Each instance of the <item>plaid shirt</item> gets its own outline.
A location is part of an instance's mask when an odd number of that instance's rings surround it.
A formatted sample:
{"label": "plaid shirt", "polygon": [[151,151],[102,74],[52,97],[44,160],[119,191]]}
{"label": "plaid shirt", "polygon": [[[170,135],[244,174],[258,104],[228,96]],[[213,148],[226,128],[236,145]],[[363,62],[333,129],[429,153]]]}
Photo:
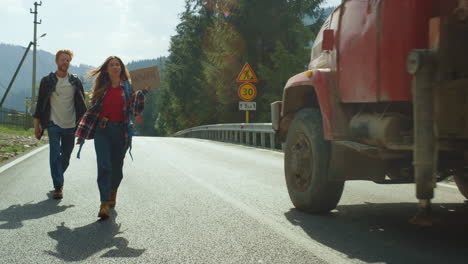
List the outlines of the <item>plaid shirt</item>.
{"label": "plaid shirt", "polygon": [[[85,139],[93,139],[94,135],[101,111],[102,111],[104,98],[108,90],[97,100],[92,102],[92,105],[84,115],[80,121],[75,134],[80,140]],[[136,116],[142,112],[144,108],[145,98],[147,91],[142,90],[134,91],[131,87],[131,95],[129,100],[127,101],[125,96],[124,89],[124,80],[119,84],[122,89],[121,94],[124,102],[122,111],[124,112],[124,127],[128,127],[131,121],[130,119],[131,115]],[[125,149],[128,147],[129,141],[129,136],[128,129],[124,129]]]}

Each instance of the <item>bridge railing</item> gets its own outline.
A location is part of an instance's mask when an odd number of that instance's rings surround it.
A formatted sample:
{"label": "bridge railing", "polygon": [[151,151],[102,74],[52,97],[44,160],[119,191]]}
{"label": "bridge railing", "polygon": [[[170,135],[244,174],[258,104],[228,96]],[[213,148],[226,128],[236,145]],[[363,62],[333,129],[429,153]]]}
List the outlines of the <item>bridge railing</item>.
{"label": "bridge railing", "polygon": [[176,132],[173,136],[177,137],[198,138],[219,141],[265,148],[276,149],[277,147],[275,143],[275,132],[272,128],[272,123],[232,123],[230,124],[219,124],[200,126],[191,128]]}

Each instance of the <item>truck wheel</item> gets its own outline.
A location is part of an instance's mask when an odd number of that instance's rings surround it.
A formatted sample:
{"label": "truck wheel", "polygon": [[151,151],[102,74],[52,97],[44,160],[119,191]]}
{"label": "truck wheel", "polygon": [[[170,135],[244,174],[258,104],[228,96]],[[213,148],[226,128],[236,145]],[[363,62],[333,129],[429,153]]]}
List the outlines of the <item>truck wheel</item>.
{"label": "truck wheel", "polygon": [[344,185],[344,181],[329,181],[327,177],[330,159],[330,143],[324,139],[323,132],[321,115],[318,109],[303,109],[296,114],[288,130],[284,153],[284,162],[286,182],[290,198],[295,207],[300,210],[312,213],[325,213],[335,208],[341,197]]}
{"label": "truck wheel", "polygon": [[454,177],[455,182],[459,190],[464,197],[468,199],[468,175],[463,173],[461,174],[455,174]]}

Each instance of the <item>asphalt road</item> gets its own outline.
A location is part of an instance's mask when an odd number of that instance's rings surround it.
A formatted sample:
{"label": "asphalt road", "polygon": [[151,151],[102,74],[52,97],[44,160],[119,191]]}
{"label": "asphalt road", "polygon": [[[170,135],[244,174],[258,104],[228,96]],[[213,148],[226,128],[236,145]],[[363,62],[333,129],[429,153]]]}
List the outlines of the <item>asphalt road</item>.
{"label": "asphalt road", "polygon": [[309,215],[294,209],[288,197],[283,174],[283,154],[279,152],[194,139],[160,138],[139,138],[134,138],[133,161],[127,156],[124,169],[124,179],[118,193],[117,205],[112,217],[106,221],[98,221],[99,196],[96,181],[96,166],[93,141],[85,143],[80,160],[76,159],[76,149],[65,178],[64,199],[59,202],[48,198],[52,185],[49,173],[47,148],[9,168],[0,168],[0,263],[264,263],[468,263],[468,207],[457,190],[449,187],[438,187],[434,201],[434,215],[438,220],[432,228],[420,228],[409,224],[408,219],[415,213],[414,185],[379,185],[367,182],[348,182],[339,207],[329,215]]}

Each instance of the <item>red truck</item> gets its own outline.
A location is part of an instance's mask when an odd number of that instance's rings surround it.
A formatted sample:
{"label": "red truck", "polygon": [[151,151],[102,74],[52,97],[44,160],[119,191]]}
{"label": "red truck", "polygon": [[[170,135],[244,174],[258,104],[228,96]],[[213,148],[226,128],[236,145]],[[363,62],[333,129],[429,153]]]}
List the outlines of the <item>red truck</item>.
{"label": "red truck", "polygon": [[286,181],[290,198],[296,208],[313,213],[323,213],[334,209],[338,205],[346,180],[368,180],[383,184],[415,183],[419,209],[413,221],[430,221],[430,209],[436,183],[453,175],[460,192],[468,199],[468,0],[343,0],[324,23],[313,45],[308,70],[290,78],[284,88],[282,101],[272,103],[272,124],[280,143],[284,143],[284,164]]}

